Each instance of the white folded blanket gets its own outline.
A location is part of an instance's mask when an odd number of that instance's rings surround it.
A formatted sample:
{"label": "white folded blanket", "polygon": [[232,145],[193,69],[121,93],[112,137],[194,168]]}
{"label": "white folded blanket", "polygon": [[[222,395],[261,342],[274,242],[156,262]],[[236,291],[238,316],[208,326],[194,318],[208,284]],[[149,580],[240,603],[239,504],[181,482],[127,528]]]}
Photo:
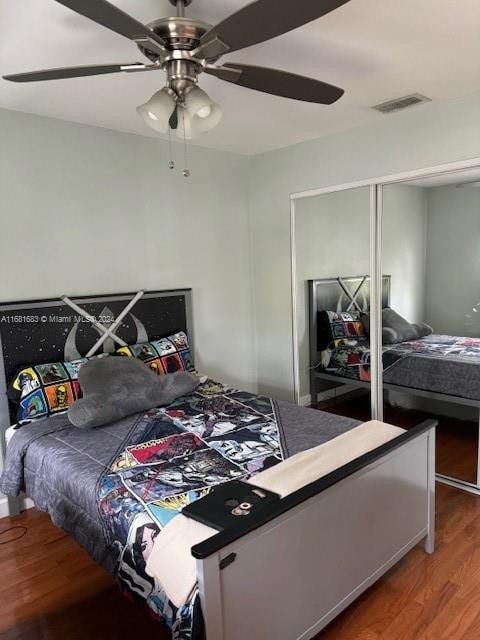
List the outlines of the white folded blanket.
{"label": "white folded blanket", "polygon": [[[393,439],[403,433],[404,429],[377,421],[369,421],[354,428],[321,445],[298,454],[254,476],[249,482],[262,488],[278,493],[283,497],[320,478],[351,461]],[[218,531],[180,514],[172,519],[157,536],[146,566],[146,572],[158,581],[172,602],[178,607],[182,606],[188,599],[197,582],[196,562],[191,553],[191,547],[218,533]]]}

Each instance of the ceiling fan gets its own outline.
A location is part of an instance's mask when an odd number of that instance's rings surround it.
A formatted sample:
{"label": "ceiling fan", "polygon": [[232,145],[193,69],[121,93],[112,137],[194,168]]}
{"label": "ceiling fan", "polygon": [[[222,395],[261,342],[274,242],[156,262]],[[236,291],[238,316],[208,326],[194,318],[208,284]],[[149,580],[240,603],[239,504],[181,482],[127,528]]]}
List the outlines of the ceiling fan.
{"label": "ceiling fan", "polygon": [[161,133],[178,128],[180,118],[183,124],[181,135],[186,138],[193,138],[213,128],[221,119],[222,111],[198,85],[198,75],[203,72],[233,84],[279,96],[321,104],[332,104],[344,94],[344,90],[321,81],[274,69],[236,63],[216,64],[223,55],[273,38],[314,20],[346,4],[350,0],[258,0],[247,5],[215,26],[185,16],[185,7],[191,4],[192,0],[169,0],[176,8],[177,16],[155,20],[145,25],[105,0],[55,0],[61,4],[136,43],[151,63],[112,64],[51,69],[3,76],[7,80],[15,82],[28,82],[61,79],[119,72],[131,73],[160,70],[166,72],[166,85],[154,94],[150,100],[137,108],[137,112],[149,126]]}

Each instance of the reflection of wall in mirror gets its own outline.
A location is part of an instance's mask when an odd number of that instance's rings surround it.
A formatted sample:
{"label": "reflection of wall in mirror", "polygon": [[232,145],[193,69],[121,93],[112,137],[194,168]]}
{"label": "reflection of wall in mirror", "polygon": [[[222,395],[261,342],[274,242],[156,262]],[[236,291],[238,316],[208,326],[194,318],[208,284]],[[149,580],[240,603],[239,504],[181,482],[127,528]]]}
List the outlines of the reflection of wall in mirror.
{"label": "reflection of wall in mirror", "polygon": [[458,188],[454,185],[433,188],[428,190],[428,213],[426,295],[426,309],[425,320],[434,327],[436,333],[475,337],[480,337],[480,188],[469,187]]}

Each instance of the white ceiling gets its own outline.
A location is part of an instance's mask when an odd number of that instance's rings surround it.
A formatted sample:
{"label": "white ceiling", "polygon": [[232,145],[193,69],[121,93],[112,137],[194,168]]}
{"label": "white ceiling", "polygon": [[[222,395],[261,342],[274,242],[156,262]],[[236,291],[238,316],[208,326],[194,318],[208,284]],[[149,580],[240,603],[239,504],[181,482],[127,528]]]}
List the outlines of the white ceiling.
{"label": "white ceiling", "polygon": [[[346,95],[333,106],[313,105],[275,97],[235,86],[204,75],[200,78],[201,86],[224,108],[224,119],[218,127],[195,142],[203,146],[251,154],[278,148],[387,117],[371,110],[370,106],[418,91],[436,101],[475,92],[480,86],[480,0],[352,0],[347,4],[321,19],[273,40],[232,54],[222,59],[276,67],[320,79],[345,88]],[[133,43],[74,13],[52,0],[0,0],[0,75],[52,67],[137,61],[146,61]],[[157,136],[137,116],[135,109],[163,85],[163,71],[141,74],[122,74],[27,84],[15,84],[0,80],[0,107],[150,136]],[[186,14],[214,24],[246,4],[245,0],[194,0]],[[110,0],[144,23],[175,11],[167,0]]]}

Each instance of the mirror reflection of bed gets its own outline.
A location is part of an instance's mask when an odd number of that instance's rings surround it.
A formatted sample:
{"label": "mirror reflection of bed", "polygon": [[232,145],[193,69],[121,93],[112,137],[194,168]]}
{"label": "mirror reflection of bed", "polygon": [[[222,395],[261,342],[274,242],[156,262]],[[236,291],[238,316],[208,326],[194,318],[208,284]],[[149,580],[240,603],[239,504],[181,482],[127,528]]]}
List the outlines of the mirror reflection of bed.
{"label": "mirror reflection of bed", "polygon": [[[390,308],[411,325],[423,328],[417,336],[408,333],[391,336],[388,318],[383,314],[384,417],[387,422],[408,428],[426,417],[438,419],[437,438],[437,473],[476,485],[480,395],[480,298],[479,276],[480,190],[469,172],[384,186],[382,271],[391,277],[381,306]],[[364,276],[369,273],[369,196],[367,187],[311,197],[296,204],[297,309],[299,377],[299,397],[301,404],[364,420],[370,417],[368,326],[369,281],[357,292]],[[331,334],[323,317],[325,335],[318,337],[317,317],[330,311]],[[355,335],[354,322],[367,318],[364,335]],[[334,318],[333,312],[352,315]]]}

